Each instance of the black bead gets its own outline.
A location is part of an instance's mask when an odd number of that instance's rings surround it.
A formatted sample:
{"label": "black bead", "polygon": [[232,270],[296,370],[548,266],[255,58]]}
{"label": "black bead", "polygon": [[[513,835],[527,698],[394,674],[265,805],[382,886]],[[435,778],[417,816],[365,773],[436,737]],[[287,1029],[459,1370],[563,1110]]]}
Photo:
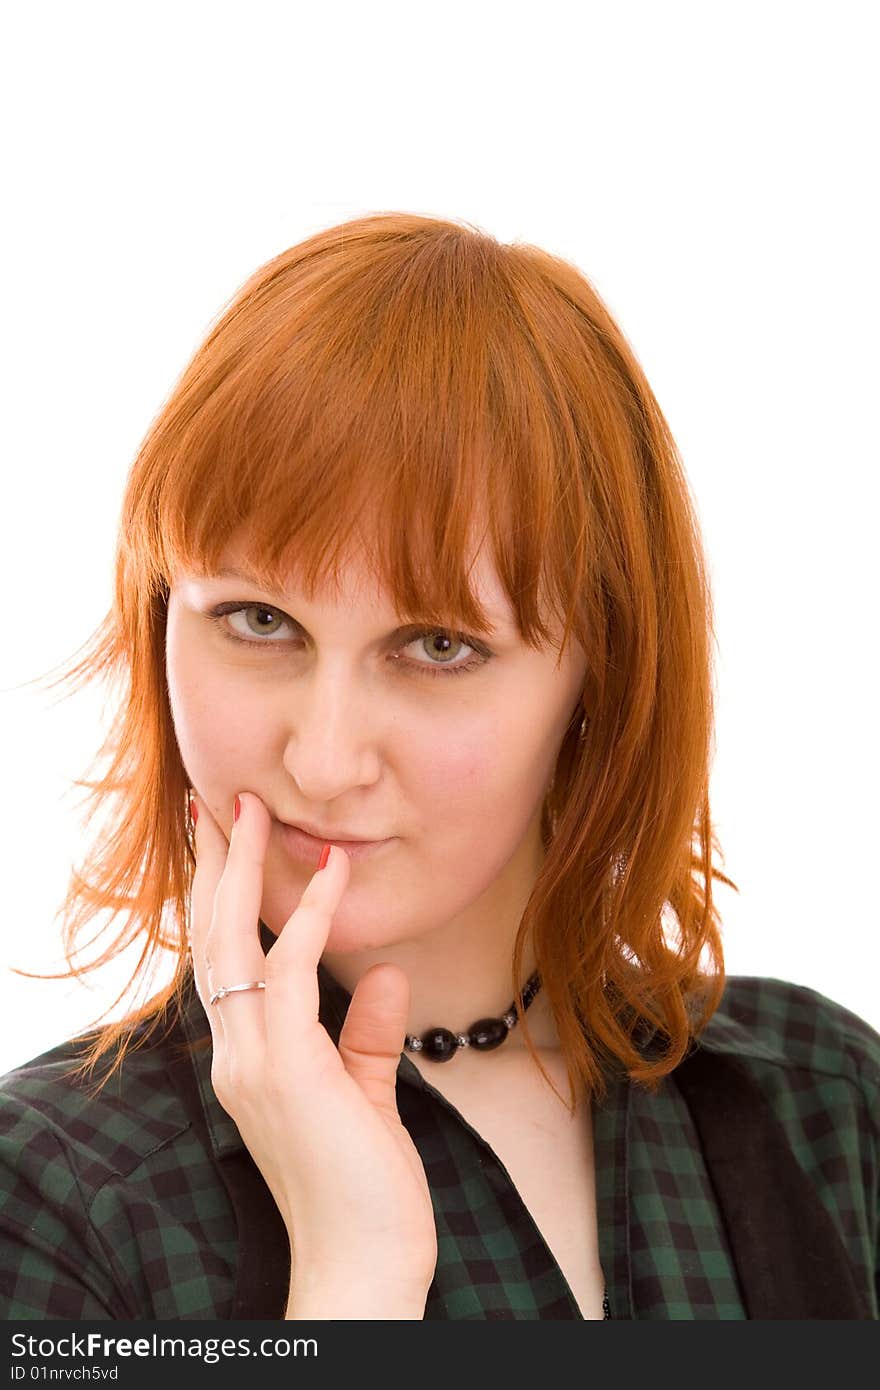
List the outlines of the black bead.
{"label": "black bead", "polygon": [[527,1009],[540,989],[541,985],[540,975],[536,972],[529,980],[522,992],[523,1008]]}
{"label": "black bead", "polygon": [[422,1054],[435,1061],[442,1062],[449,1060],[458,1050],[456,1035],[446,1028],[439,1027],[430,1029],[421,1035],[422,1047]]}
{"label": "black bead", "polygon": [[482,1018],[474,1023],[469,1031],[470,1045],[480,1051],[488,1051],[497,1048],[506,1038],[508,1031],[508,1026],[502,1018]]}

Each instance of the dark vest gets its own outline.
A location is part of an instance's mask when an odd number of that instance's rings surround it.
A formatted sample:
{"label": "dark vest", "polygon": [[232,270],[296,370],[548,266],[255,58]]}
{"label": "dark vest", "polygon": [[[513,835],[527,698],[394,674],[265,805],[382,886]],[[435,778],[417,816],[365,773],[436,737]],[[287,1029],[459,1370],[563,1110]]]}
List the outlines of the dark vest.
{"label": "dark vest", "polygon": [[[688,1105],[699,1137],[708,1174],[720,1208],[748,1319],[873,1319],[842,1239],[817,1193],[792,1152],[782,1126],[757,1085],[734,1058],[697,1047],[670,1075]],[[235,1210],[240,1237],[240,1258],[232,1319],[277,1319],[286,1302],[289,1278],[289,1243],[282,1219],[260,1171],[245,1148],[223,1157],[217,1164]],[[196,1079],[182,1033],[175,1027],[169,1042],[169,1073],[191,1120],[208,1146],[207,1131]]]}

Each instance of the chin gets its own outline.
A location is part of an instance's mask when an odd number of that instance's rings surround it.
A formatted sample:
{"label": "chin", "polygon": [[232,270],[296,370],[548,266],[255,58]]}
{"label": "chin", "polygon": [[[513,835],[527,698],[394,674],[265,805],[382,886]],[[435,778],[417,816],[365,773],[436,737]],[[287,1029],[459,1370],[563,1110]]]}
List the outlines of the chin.
{"label": "chin", "polygon": [[[367,913],[358,911],[352,900],[351,884],[331,922],[324,951],[329,953],[348,954],[379,949],[397,939],[391,921],[391,914],[380,909],[381,926],[367,921]],[[307,872],[302,883],[294,885],[288,880],[284,882],[274,881],[265,886],[260,911],[260,919],[277,938],[297,908],[310,877]],[[375,904],[376,894],[370,894]]]}

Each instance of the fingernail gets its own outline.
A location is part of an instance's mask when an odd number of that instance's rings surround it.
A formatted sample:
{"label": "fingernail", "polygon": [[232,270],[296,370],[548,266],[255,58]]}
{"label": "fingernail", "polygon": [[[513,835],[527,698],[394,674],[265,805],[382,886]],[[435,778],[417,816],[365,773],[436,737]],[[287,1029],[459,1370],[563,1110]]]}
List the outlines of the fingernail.
{"label": "fingernail", "polygon": [[193,825],[197,824],[198,814],[198,808],[194,798],[190,800],[190,809]]}
{"label": "fingernail", "polygon": [[238,821],[241,811],[240,795],[236,795],[234,802],[234,808],[233,817],[234,823]]}
{"label": "fingernail", "polygon": [[323,846],[317,867],[318,870],[322,870],[327,864],[332,846],[330,843],[325,843]]}

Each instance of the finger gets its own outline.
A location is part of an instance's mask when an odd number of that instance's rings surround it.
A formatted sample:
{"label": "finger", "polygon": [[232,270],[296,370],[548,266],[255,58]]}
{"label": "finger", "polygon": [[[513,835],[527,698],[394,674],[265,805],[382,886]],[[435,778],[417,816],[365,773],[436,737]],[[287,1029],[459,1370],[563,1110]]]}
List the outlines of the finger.
{"label": "finger", "polygon": [[[205,946],[205,957],[208,969],[209,1006],[219,1014],[228,1055],[234,1056],[238,1066],[261,1058],[265,1045],[263,990],[236,991],[210,1005],[211,996],[216,989],[265,980],[265,958],[259,937],[259,918],[263,892],[263,877],[266,849],[271,829],[271,817],[259,797],[251,793],[239,793],[240,814],[231,831],[228,850],[214,895],[213,906]],[[210,815],[204,833],[214,839],[213,853],[219,857],[226,838]]]}
{"label": "finger", "polygon": [[313,1030],[318,1021],[320,1001],[317,967],[324,950],[332,921],[349,881],[351,862],[346,852],[338,846],[332,846],[325,868],[315,871],[308,882],[297,907],[287,920],[264,959],[266,981],[265,1002],[266,1039],[270,1054],[279,1057],[289,1056],[291,1047]]}
{"label": "finger", "polygon": [[410,1001],[410,983],[403,970],[388,961],[370,967],[358,982],[341,1031],[338,1050],[348,1072],[358,1083],[373,1106],[397,1118],[396,1081],[400,1058],[404,1045]]}
{"label": "finger", "polygon": [[211,815],[204,800],[193,795],[191,799],[193,806],[194,834],[193,839],[196,864],[191,886],[190,943],[194,978],[198,995],[208,1018],[215,1047],[224,1040],[219,1015],[209,1002],[212,991],[207,945],[216,892],[225,865],[228,845],[225,837]]}
{"label": "finger", "polygon": [[[260,907],[263,900],[263,873],[272,820],[259,796],[250,792],[240,792],[241,814],[232,826],[228,851],[214,898],[214,905],[206,948],[212,990],[266,979],[266,958],[260,943]],[[261,1058],[267,1041],[263,1007],[264,990],[236,991],[216,1001],[213,1007],[219,1013],[229,1056],[234,1054],[237,1067]]]}

